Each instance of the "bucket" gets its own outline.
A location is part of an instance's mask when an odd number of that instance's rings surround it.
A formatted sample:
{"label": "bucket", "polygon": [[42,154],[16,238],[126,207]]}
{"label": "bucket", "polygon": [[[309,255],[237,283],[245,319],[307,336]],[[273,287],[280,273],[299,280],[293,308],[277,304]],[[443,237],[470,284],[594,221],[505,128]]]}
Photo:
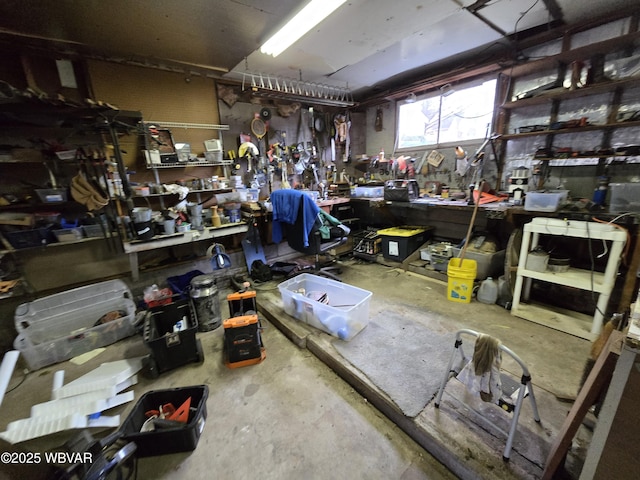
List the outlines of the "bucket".
{"label": "bucket", "polygon": [[134,227],[137,240],[146,240],[154,237],[154,231],[152,222],[148,221],[143,222],[134,222]]}
{"label": "bucket", "polygon": [[470,259],[450,258],[447,270],[448,279],[447,298],[452,301],[463,303],[470,303],[472,297],[473,289],[477,271],[477,261]]}
{"label": "bucket", "polygon": [[215,279],[209,275],[200,275],[193,278],[190,282],[190,296],[192,304],[192,309],[198,321],[198,331],[205,332],[218,328],[221,324],[221,311],[218,296],[218,290],[215,284]]}
{"label": "bucket", "polygon": [[197,203],[188,203],[187,206],[189,213],[191,224],[193,229],[201,229],[202,225],[202,205]]}
{"label": "bucket", "polygon": [[133,221],[136,222],[141,223],[150,221],[152,216],[152,211],[150,208],[142,207],[136,207],[131,210]]}

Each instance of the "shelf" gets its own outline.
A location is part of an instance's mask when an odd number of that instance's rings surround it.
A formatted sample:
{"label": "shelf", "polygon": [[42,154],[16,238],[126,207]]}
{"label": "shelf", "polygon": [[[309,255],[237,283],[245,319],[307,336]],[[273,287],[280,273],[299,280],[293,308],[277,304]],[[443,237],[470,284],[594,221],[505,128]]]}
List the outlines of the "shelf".
{"label": "shelf", "polygon": [[[88,238],[84,238],[73,241],[46,243],[48,244],[24,248],[15,249],[15,248],[10,249],[6,249],[0,250],[0,255],[8,253],[16,253],[23,252],[32,251],[45,248],[56,248],[65,246],[74,245],[95,241],[102,240],[106,239],[103,237],[92,237]],[[112,232],[111,235],[113,236],[117,236],[117,233]]]}
{"label": "shelf", "polygon": [[634,32],[625,35],[566,51],[540,59],[506,69],[502,73],[507,76],[513,77],[517,77],[526,75],[549,68],[555,67],[562,63],[568,63],[575,60],[584,60],[592,58],[594,55],[605,54],[631,46],[640,39],[640,32]]}
{"label": "shelf", "polygon": [[[234,190],[230,188],[226,188],[224,189],[192,189],[186,194],[210,194],[214,195],[219,194],[229,193]],[[159,194],[139,195],[134,195],[130,198],[135,199],[141,199],[153,197],[157,198],[160,197],[165,197],[179,194],[179,192],[164,192]]]}
{"label": "shelf", "polygon": [[224,160],[221,162],[208,162],[206,161],[169,163],[151,164],[146,164],[147,169],[166,169],[175,168],[198,167],[222,167],[232,165],[233,160]]}
{"label": "shelf", "polygon": [[547,130],[523,133],[505,134],[500,136],[501,139],[514,139],[546,135],[569,134],[573,134],[591,131],[622,128],[640,127],[640,121],[631,121],[629,122],[620,122],[608,124],[596,125],[589,125],[582,127]]}
{"label": "shelf", "polygon": [[160,125],[163,128],[173,128],[196,129],[221,130],[229,130],[229,125],[215,124],[190,123],[180,122],[157,122],[148,120],[150,121],[145,121],[146,124]]}
{"label": "shelf", "polygon": [[[551,218],[536,217],[524,225],[513,297],[512,314],[530,320],[576,335],[582,331],[581,337],[585,339],[583,325],[564,317],[561,324],[553,307],[536,308],[520,303],[524,291],[528,291],[530,283],[525,284],[525,281],[537,280],[598,293],[597,306],[590,325],[589,334],[596,335],[600,333],[611,293],[614,287],[623,247],[627,239],[627,232],[609,224]],[[540,235],[546,235],[611,241],[605,272],[601,273],[582,269],[571,268],[566,272],[559,273],[531,271],[525,268],[529,253],[538,246]]]}
{"label": "shelf", "polygon": [[516,309],[512,308],[511,313],[513,315],[547,327],[567,333],[588,340],[596,340],[597,334],[591,333],[592,317],[577,312],[550,306],[531,303],[526,304],[520,303]]}
{"label": "shelf", "polygon": [[217,227],[205,227],[202,231],[194,230],[168,235],[160,235],[144,241],[135,240],[127,242],[123,242],[124,252],[128,254],[133,281],[138,280],[139,276],[138,253],[162,248],[175,246],[200,241],[208,240],[248,232],[248,225],[242,221],[238,223],[228,224]]}
{"label": "shelf", "polygon": [[556,273],[547,271],[541,272],[529,270],[521,268],[518,273],[526,277],[538,280],[570,287],[574,287],[583,290],[593,291],[599,293],[611,288],[613,285],[605,285],[605,278],[603,273],[599,272],[593,272],[593,277],[591,271],[587,270],[571,268],[566,272]]}
{"label": "shelf", "polygon": [[534,97],[508,102],[502,105],[501,108],[507,110],[527,107],[544,104],[550,101],[558,99],[571,99],[611,92],[619,88],[633,86],[640,86],[640,77],[636,76],[619,80],[613,80],[605,83],[601,83],[583,87],[575,90],[564,89],[558,90],[553,90]]}

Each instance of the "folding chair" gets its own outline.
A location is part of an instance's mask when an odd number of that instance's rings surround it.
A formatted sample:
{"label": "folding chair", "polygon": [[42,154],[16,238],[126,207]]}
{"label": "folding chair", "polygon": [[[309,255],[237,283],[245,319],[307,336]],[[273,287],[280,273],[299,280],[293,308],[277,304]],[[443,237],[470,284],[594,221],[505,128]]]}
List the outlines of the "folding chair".
{"label": "folding chair", "polygon": [[[540,424],[540,419],[531,381],[531,376],[528,369],[521,359],[510,349],[501,344],[499,348],[501,352],[510,356],[517,362],[522,369],[522,374],[520,378],[520,386],[512,379],[501,372],[500,376],[503,386],[503,394],[510,384],[514,387],[511,395],[503,396],[496,404],[502,409],[513,414],[511,421],[503,456],[504,462],[509,461],[511,451],[523,400],[528,395],[530,399],[533,412],[533,417],[536,422]],[[456,353],[460,354],[464,365],[472,358],[466,356],[462,347],[462,336],[466,334],[477,339],[481,334],[472,330],[466,329],[462,329],[457,332],[453,351],[450,360],[435,401],[435,407],[439,408],[442,396],[446,385],[451,376],[457,377],[459,373],[453,369]],[[488,420],[493,426],[502,431],[499,427],[489,420]],[[512,405],[511,401],[515,395],[517,398]]]}

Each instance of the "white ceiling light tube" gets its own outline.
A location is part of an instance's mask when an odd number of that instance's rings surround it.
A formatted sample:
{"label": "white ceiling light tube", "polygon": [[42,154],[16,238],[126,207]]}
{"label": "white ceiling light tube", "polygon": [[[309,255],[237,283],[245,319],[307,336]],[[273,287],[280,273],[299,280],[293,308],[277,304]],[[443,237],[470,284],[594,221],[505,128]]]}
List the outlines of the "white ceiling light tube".
{"label": "white ceiling light tube", "polygon": [[276,57],[318,24],[344,3],[347,0],[311,0],[307,5],[268,40],[261,46],[261,52]]}

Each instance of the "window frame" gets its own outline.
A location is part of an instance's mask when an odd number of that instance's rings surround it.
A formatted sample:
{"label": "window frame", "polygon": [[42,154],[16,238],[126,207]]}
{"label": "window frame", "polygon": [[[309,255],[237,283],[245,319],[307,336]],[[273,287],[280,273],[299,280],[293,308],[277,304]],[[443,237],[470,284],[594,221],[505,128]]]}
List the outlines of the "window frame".
{"label": "window frame", "polygon": [[[471,80],[466,80],[451,87],[454,91],[454,93],[476,87],[491,81],[495,82],[493,102],[493,110],[486,115],[490,118],[489,127],[482,136],[461,140],[445,141],[441,141],[442,129],[442,115],[443,95],[442,90],[447,84],[416,97],[415,102],[403,100],[396,103],[396,151],[401,152],[430,149],[437,149],[460,145],[465,145],[474,144],[484,140],[486,136],[491,134],[495,128],[496,114],[498,110],[497,99],[499,92],[500,83],[498,73],[481,76]],[[401,109],[404,105],[414,104],[428,99],[437,99],[438,105],[438,125],[437,138],[435,143],[429,143],[400,147]]]}

